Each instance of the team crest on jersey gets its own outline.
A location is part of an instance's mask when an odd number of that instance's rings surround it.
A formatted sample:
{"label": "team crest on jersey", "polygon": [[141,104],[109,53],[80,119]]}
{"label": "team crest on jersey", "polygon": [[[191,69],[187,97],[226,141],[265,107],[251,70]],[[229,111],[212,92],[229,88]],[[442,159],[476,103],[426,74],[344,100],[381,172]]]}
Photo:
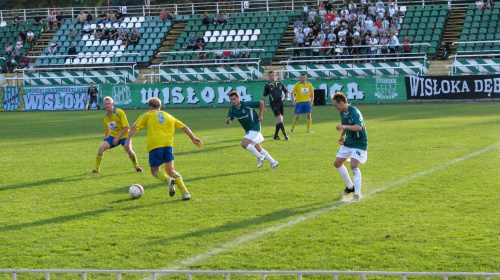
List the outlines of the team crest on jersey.
{"label": "team crest on jersey", "polygon": [[0,88],[0,97],[1,103],[0,110],[2,111],[6,111],[23,110],[24,108],[24,101],[22,96],[24,95],[24,90],[19,88],[20,87],[2,87],[4,88]]}
{"label": "team crest on jersey", "polygon": [[243,114],[246,113],[245,109],[242,109],[242,112]]}
{"label": "team crest on jersey", "polygon": [[131,103],[132,101],[130,97],[131,95],[130,89],[128,85],[114,85],[112,89],[112,96],[114,104],[119,105],[126,105]]}
{"label": "team crest on jersey", "polygon": [[375,92],[375,96],[381,99],[394,99],[399,95],[396,91],[397,81],[395,78],[377,78],[376,81],[376,86],[377,92]]}

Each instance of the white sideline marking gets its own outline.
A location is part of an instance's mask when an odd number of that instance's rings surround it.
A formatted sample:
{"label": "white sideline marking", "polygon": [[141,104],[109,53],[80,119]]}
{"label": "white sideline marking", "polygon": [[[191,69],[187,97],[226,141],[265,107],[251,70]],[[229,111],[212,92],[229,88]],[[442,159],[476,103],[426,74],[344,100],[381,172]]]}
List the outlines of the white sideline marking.
{"label": "white sideline marking", "polygon": [[[167,268],[161,270],[179,270],[183,267],[185,267],[197,262],[208,258],[232,248],[270,233],[289,227],[331,211],[342,206],[350,204],[349,202],[343,202],[315,211],[291,221],[272,227],[257,232],[249,235],[244,236],[231,242],[224,244],[219,247],[197,255],[195,256],[179,262]],[[417,173],[413,175],[386,185],[365,194],[365,197],[382,191],[395,186],[414,180],[418,178],[447,167],[451,165],[471,158],[495,148],[500,145],[500,142],[497,143],[483,149],[470,154],[443,164],[425,171]],[[157,275],[157,278],[165,275]],[[149,276],[148,278],[145,279],[151,279]]]}

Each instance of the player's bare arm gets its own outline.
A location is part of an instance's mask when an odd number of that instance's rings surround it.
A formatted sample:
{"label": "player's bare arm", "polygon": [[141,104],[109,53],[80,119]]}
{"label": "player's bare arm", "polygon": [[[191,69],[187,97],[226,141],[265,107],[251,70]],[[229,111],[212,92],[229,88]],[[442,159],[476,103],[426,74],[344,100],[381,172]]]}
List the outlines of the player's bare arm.
{"label": "player's bare arm", "polygon": [[263,120],[263,114],[265,107],[265,103],[262,101],[260,101],[259,110],[259,116],[258,118],[259,122]]}
{"label": "player's bare arm", "polygon": [[193,143],[199,147],[203,146],[201,140],[194,136],[194,135],[190,129],[186,126],[185,125],[182,129],[191,139]]}

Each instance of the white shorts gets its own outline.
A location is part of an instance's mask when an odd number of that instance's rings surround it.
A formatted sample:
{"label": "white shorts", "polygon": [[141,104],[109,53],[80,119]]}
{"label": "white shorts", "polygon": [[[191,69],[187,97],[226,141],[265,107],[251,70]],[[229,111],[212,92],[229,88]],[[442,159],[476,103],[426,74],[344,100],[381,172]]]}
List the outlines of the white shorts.
{"label": "white shorts", "polygon": [[336,156],[338,158],[345,158],[349,160],[353,158],[357,160],[361,163],[363,164],[366,162],[367,158],[367,151],[359,149],[346,147],[347,146],[342,145],[338,152]]}
{"label": "white shorts", "polygon": [[252,131],[250,130],[245,136],[244,138],[249,139],[253,142],[250,144],[254,145],[258,144],[264,141],[264,138],[260,131]]}

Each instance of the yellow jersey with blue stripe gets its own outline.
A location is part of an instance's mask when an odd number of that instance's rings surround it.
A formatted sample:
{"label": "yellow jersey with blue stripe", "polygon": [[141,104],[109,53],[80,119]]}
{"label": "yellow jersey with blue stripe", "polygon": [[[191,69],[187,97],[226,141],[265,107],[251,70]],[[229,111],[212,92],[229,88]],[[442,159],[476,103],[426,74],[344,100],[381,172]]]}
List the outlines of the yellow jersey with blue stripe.
{"label": "yellow jersey with blue stripe", "polygon": [[[113,137],[116,137],[123,129],[124,128],[129,126],[129,122],[128,121],[125,113],[123,110],[115,108],[112,114],[110,116],[107,112],[103,120],[104,124],[105,130],[109,130],[109,135]],[[122,139],[127,138],[129,130],[128,130],[119,138]]]}
{"label": "yellow jersey with blue stripe", "polygon": [[294,87],[291,94],[295,95],[296,101],[297,103],[302,102],[310,102],[311,100],[311,94],[312,96],[314,90],[312,85],[309,81],[304,84],[300,83],[302,82],[297,82]]}
{"label": "yellow jersey with blue stripe", "polygon": [[135,123],[137,130],[146,127],[148,131],[147,136],[147,145],[148,151],[150,151],[157,148],[173,146],[173,137],[175,132],[175,128],[182,129],[185,125],[180,121],[175,118],[171,115],[163,111],[156,110],[152,110],[148,112],[141,115]]}

